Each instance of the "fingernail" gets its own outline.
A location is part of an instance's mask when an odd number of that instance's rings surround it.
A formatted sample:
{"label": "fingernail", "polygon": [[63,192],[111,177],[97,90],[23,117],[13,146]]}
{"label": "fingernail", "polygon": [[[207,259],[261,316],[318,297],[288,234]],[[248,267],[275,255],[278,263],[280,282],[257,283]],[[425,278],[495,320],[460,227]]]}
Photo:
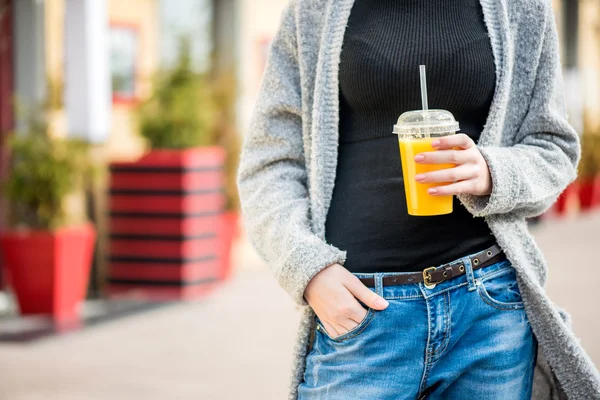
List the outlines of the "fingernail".
{"label": "fingernail", "polygon": [[428,188],[428,193],[430,194],[434,194],[438,193],[438,190],[434,188],[430,188],[429,190]]}
{"label": "fingernail", "polygon": [[390,303],[386,300],[380,297],[376,300],[376,306],[379,307],[387,307],[389,304]]}
{"label": "fingernail", "polygon": [[435,148],[435,147],[439,147],[441,143],[439,140],[434,140],[431,144],[431,146]]}
{"label": "fingernail", "polygon": [[414,157],[415,162],[420,162],[424,160],[424,156],[420,154]]}
{"label": "fingernail", "polygon": [[417,181],[421,181],[425,179],[425,175],[421,174],[417,175],[415,177],[416,182]]}

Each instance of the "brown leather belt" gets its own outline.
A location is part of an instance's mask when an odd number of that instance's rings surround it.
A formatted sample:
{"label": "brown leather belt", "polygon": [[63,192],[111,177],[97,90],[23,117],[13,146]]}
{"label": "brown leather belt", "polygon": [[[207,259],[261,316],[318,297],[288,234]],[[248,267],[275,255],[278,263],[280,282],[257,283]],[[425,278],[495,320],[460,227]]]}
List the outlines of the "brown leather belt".
{"label": "brown leather belt", "polygon": [[[394,275],[387,275],[382,278],[382,282],[383,286],[406,284],[424,282],[426,286],[431,286],[464,274],[465,272],[465,267],[463,263],[451,263],[440,266],[427,268],[421,272],[405,273]],[[489,248],[473,255],[469,257],[471,261],[472,269],[475,270],[488,266],[506,259],[506,255],[498,245],[494,245]],[[374,278],[359,278],[366,286],[373,287],[375,286]]]}

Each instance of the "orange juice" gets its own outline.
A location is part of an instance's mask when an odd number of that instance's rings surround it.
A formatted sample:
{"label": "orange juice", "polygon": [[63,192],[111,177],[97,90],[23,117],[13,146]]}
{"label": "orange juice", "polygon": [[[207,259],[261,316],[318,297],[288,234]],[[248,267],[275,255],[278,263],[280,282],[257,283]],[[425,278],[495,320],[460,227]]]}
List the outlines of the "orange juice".
{"label": "orange juice", "polygon": [[417,164],[414,160],[415,155],[436,150],[430,144],[436,139],[447,136],[454,135],[459,129],[459,124],[449,111],[438,109],[429,110],[424,105],[424,110],[407,111],[400,115],[397,122],[394,126],[393,133],[398,135],[408,213],[414,216],[425,216],[449,214],[453,212],[453,196],[433,196],[428,193],[429,188],[445,185],[442,183],[419,183],[414,179],[417,174],[444,169],[453,168],[454,164]]}
{"label": "orange juice", "polygon": [[436,138],[410,139],[399,139],[400,155],[402,165],[408,213],[414,216],[425,216],[440,215],[452,213],[453,209],[453,196],[433,196],[428,193],[428,188],[444,185],[444,183],[419,183],[414,179],[417,174],[454,167],[454,164],[417,164],[414,160],[415,155],[421,153],[434,151],[430,143]]}

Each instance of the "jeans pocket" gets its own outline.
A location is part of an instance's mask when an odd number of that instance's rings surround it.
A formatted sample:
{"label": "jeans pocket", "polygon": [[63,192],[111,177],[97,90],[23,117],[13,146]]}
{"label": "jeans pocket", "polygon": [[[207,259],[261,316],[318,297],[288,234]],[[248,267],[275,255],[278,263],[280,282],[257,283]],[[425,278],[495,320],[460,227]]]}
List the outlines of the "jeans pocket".
{"label": "jeans pocket", "polygon": [[361,334],[365,330],[372,320],[375,314],[374,309],[368,308],[365,316],[357,326],[346,332],[340,335],[336,336],[331,336],[324,327],[322,322],[317,315],[316,318],[316,329],[324,335],[330,340],[336,342],[342,342],[357,336]]}
{"label": "jeans pocket", "polygon": [[495,308],[503,310],[516,310],[524,307],[521,295],[518,286],[516,278],[516,270],[507,262],[507,266],[489,274],[481,277],[477,279],[478,292],[485,303]]}

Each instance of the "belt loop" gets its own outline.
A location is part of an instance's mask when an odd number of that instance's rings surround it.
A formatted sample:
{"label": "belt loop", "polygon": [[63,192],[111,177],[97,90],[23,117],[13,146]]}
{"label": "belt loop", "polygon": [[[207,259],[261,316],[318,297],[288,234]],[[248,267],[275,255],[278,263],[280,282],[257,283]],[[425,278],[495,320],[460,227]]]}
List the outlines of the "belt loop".
{"label": "belt loop", "polygon": [[375,273],[374,275],[375,289],[376,293],[380,296],[383,297],[383,273]]}
{"label": "belt loop", "polygon": [[475,278],[474,277],[471,260],[470,257],[465,257],[462,261],[465,267],[465,272],[468,284],[468,291],[471,291],[476,290]]}

